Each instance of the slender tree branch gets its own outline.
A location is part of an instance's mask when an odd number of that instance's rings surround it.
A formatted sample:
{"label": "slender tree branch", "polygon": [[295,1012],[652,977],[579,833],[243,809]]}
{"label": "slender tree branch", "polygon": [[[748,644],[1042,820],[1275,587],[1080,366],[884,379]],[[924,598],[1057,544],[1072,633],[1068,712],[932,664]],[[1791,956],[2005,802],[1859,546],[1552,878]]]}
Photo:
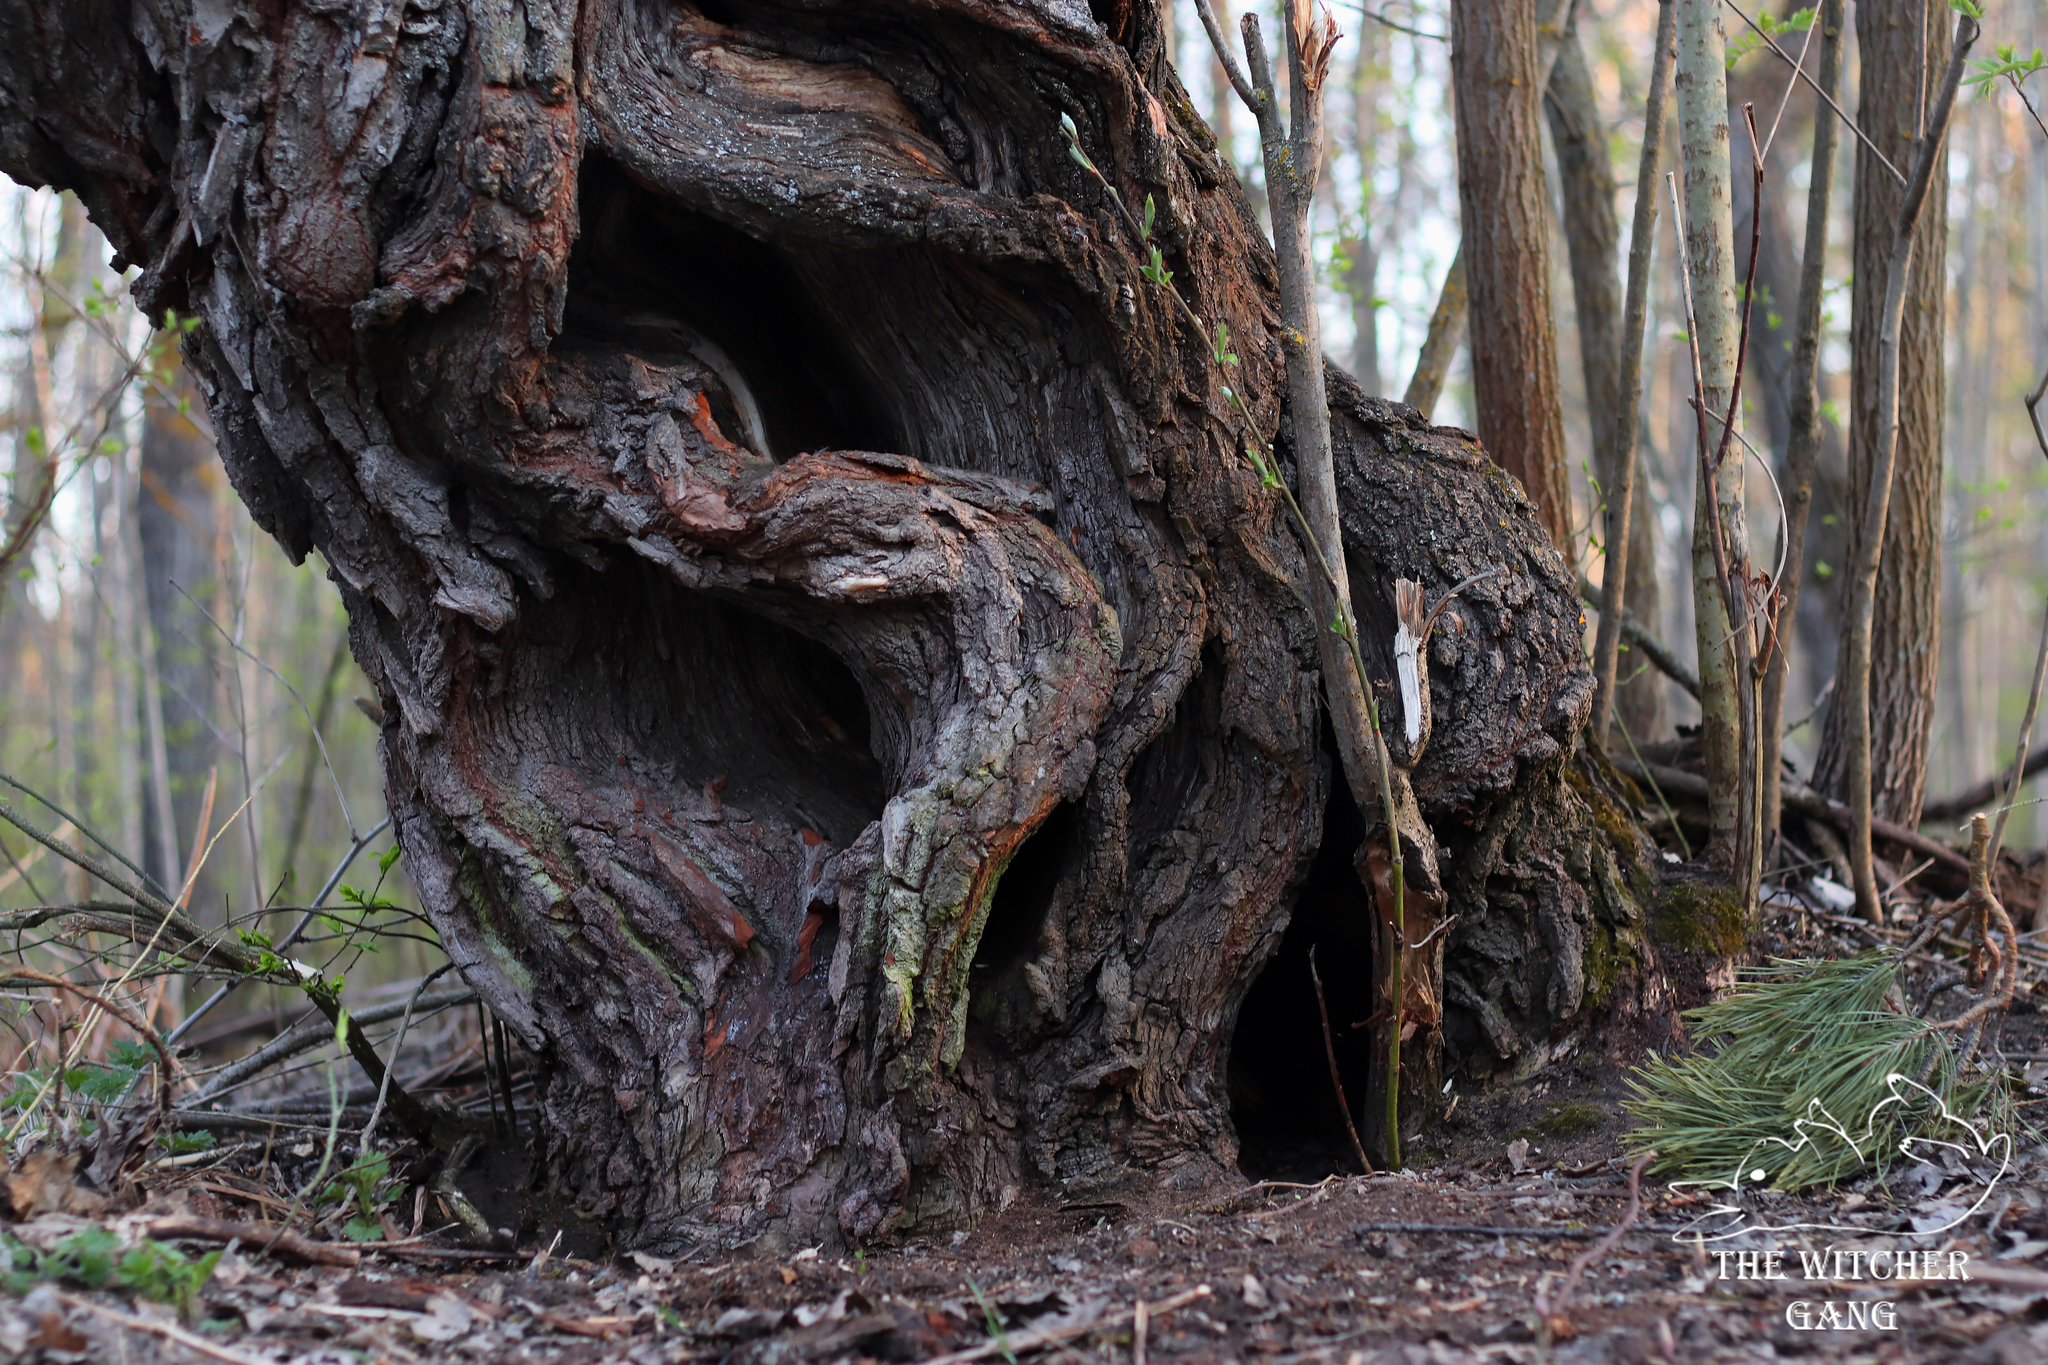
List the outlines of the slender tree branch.
{"label": "slender tree branch", "polygon": [[[1789,418],[1790,434],[1783,485],[1787,500],[1783,537],[1784,567],[1776,586],[1781,598],[1778,620],[1795,622],[1802,582],[1814,473],[1822,435],[1817,382],[1828,226],[1837,142],[1837,122],[1819,117],[1815,123],[1790,384]],[[1774,651],[1764,682],[1760,770],[1763,778],[1763,820],[1766,840],[1775,840],[1780,827],[1785,700],[1789,677],[1789,655],[1781,649]],[[1823,0],[1818,20],[1822,41],[1818,73],[1818,87],[1829,92],[1840,82],[1845,0]]]}
{"label": "slender tree branch", "polygon": [[1347,1132],[1362,1170],[1367,1175],[1375,1174],[1375,1170],[1365,1152],[1345,1094],[1336,1057],[1323,986],[1315,961],[1315,948],[1311,946],[1308,957],[1312,980],[1315,990],[1329,1070],[1336,1098],[1343,1116]]}
{"label": "slender tree branch", "polygon": [[1197,9],[1219,63],[1232,87],[1247,106],[1256,112],[1260,103],[1260,94],[1247,79],[1244,72],[1229,50],[1230,46],[1217,19],[1211,0],[1195,0]]}
{"label": "slender tree branch", "polygon": [[1612,486],[1606,490],[1605,560],[1594,659],[1596,691],[1591,733],[1596,744],[1604,744],[1614,699],[1629,562],[1630,519],[1636,472],[1636,410],[1641,398],[1643,341],[1646,324],[1647,293],[1657,214],[1655,187],[1663,137],[1666,97],[1676,35],[1676,0],[1661,0],[1647,101],[1630,248],[1620,355],[1619,389],[1609,467]]}
{"label": "slender tree branch", "polygon": [[1875,145],[1850,116],[1843,111],[1832,95],[1811,77],[1806,76],[1800,63],[1795,61],[1732,0],[1723,0],[1763,41],[1778,56],[1794,69],[1799,78],[1803,79],[1857,137],[1877,160],[1901,185],[1907,184],[1907,178]]}

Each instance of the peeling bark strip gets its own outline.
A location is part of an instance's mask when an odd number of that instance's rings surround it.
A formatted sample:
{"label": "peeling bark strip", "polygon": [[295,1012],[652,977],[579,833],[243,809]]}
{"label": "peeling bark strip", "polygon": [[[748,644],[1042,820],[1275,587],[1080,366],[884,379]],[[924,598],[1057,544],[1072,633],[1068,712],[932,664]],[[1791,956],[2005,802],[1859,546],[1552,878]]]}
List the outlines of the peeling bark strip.
{"label": "peeling bark strip", "polygon": [[[1257,419],[1287,457],[1272,254],[1166,61],[1158,10],[1139,7],[1118,41],[1071,5],[952,0],[916,11],[610,1],[363,0],[282,6],[173,0],[18,0],[0,9],[0,166],[21,180],[72,186],[140,276],[138,299],[201,316],[187,355],[208,396],[230,477],[258,520],[297,557],[317,547],[349,606],[354,654],[380,690],[388,794],[422,901],[466,979],[541,1064],[540,1167],[553,1189],[636,1245],[666,1248],[848,1238],[972,1219],[1035,1180],[1099,1189],[1139,1174],[1201,1184],[1236,1160],[1223,1076],[1239,1005],[1276,946],[1319,840],[1332,769],[1319,740],[1316,637],[1299,550],[1242,461],[1219,381],[1058,132],[1067,113],[1134,203],[1151,194],[1178,287],[1235,337]],[[1591,695],[1572,583],[1526,497],[1472,443],[1331,377],[1343,534],[1379,685],[1393,686],[1391,581],[1413,579],[1431,601],[1479,569],[1503,568],[1448,609],[1423,652],[1434,712],[1414,789],[1451,863],[1421,888],[1456,929],[1408,952],[1447,962],[1448,1003],[1416,962],[1402,1022],[1476,1072],[1532,1061],[1627,992],[1645,957],[1633,850],[1597,835],[1567,763]]]}

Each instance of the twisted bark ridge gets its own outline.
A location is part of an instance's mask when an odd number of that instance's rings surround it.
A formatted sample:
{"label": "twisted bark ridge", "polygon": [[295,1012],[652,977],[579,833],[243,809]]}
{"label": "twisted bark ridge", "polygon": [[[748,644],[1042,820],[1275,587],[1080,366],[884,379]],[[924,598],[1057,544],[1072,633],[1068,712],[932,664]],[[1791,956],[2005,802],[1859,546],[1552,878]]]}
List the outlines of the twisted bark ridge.
{"label": "twisted bark ridge", "polygon": [[[1133,203],[1153,195],[1176,283],[1207,320],[1228,322],[1266,428],[1281,424],[1273,265],[1231,172],[1167,66],[1156,9],[1117,7],[1114,31],[1071,2],[801,5],[631,0],[46,1],[0,11],[0,165],[20,180],[75,188],[128,263],[141,304],[200,316],[187,354],[206,389],[230,477],[258,520],[297,557],[317,549],[349,605],[354,652],[384,698],[387,787],[415,885],[459,968],[543,1065],[541,1173],[583,1212],[651,1248],[850,1237],[970,1219],[1038,1181],[1095,1189],[1139,1173],[1198,1184],[1235,1160],[1223,1071],[1239,1004],[1277,943],[1318,842],[1329,785],[1301,553],[1243,463],[1208,347],[1139,276],[1141,259],[1059,135],[1064,112]],[[1428,816],[1448,831],[1452,1001],[1481,1072],[1589,1018],[1581,959],[1596,920],[1554,848],[1594,835],[1560,777],[1589,702],[1573,587],[1526,499],[1473,445],[1337,381],[1333,391],[1355,588],[1391,679],[1391,579],[1418,578],[1434,598],[1475,567],[1504,568],[1448,611],[1431,648],[1433,739],[1413,770]],[[1445,1007],[1427,980],[1413,1020],[1438,1038]],[[1503,852],[1502,811],[1551,832]]]}

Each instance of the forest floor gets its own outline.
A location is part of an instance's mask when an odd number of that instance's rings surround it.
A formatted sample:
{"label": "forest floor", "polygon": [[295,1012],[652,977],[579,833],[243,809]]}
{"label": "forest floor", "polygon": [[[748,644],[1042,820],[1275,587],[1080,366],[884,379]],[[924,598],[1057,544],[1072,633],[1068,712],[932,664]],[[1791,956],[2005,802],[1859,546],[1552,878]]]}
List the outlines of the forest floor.
{"label": "forest floor", "polygon": [[[1812,1197],[1764,1196],[1757,1211],[1778,1223],[1829,1223],[1831,1230],[1691,1239],[1707,1201],[1645,1178],[1638,1218],[1610,1247],[1598,1243],[1629,1209],[1625,1067],[1587,1050],[1527,1080],[1467,1095],[1402,1174],[1256,1182],[1189,1195],[1149,1189],[1075,1203],[1026,1199],[972,1231],[836,1256],[577,1259],[539,1233],[510,1251],[419,1243],[331,1255],[354,1265],[301,1264],[249,1244],[231,1246],[184,1314],[119,1292],[45,1283],[0,1302],[0,1360],[209,1361],[254,1365],[443,1361],[579,1362],[1012,1361],[1326,1361],[1344,1365],[1449,1365],[1453,1362],[1948,1361],[2008,1365],[2048,1360],[2048,1147],[2026,1121],[2048,1080],[2048,1028],[2026,994],[1995,1041],[2023,1095],[2010,1167],[1945,1157]],[[252,1220],[287,1197],[289,1164],[263,1190],[247,1147],[156,1175],[136,1219],[171,1215]],[[1869,932],[1800,915],[1779,920],[1765,954],[1817,956],[1853,951]],[[1869,1278],[1869,1251],[1923,1253],[1914,1268],[1968,1278]],[[82,1224],[51,1212],[8,1229],[25,1245],[50,1247]],[[469,1192],[484,1207],[506,1169],[478,1163]],[[1807,1279],[1798,1253],[1833,1247],[1843,1258]],[[1561,1281],[1591,1248],[1581,1283],[1565,1302]],[[1329,1169],[1332,1155],[1303,1149],[1292,1164]]]}

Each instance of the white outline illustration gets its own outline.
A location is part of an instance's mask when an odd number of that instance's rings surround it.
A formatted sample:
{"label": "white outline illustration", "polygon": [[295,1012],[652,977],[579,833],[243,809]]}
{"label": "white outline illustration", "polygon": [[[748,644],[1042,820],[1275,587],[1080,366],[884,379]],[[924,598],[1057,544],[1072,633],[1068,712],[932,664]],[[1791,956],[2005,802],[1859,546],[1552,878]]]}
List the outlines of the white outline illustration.
{"label": "white outline illustration", "polygon": [[[1880,1113],[1889,1107],[1911,1102],[1900,1086],[1909,1087],[1933,1102],[1940,1121],[1967,1131],[1977,1148],[1973,1154],[1962,1142],[1924,1136],[1907,1135],[1896,1144],[1900,1154],[1910,1160],[1925,1160],[1919,1147],[1950,1149],[1964,1160],[1992,1155],[1996,1147],[2001,1165],[1972,1205],[1951,1221],[1927,1230],[1887,1233],[1893,1236],[1933,1236],[1949,1231],[1977,1213],[2011,1169],[2014,1141],[2010,1133],[1994,1133],[1952,1112],[1938,1092],[1910,1077],[1893,1071],[1884,1078],[1890,1094],[1872,1109],[1860,1137],[1851,1135],[1817,1099],[1810,1100],[1806,1115],[1792,1121],[1797,1141],[1773,1137],[1761,1138],[1745,1153],[1732,1180],[1690,1180],[1670,1182],[1673,1191],[1694,1188],[1725,1191],[1722,1200],[1695,1216],[1687,1228],[1670,1234],[1674,1240],[1688,1244],[1720,1241],[1750,1233],[1781,1233],[1819,1231],[1866,1235],[1883,1231],[1865,1226],[1819,1222],[1792,1222],[1779,1225],[1752,1222],[1750,1212],[1727,1200],[1763,1183],[1769,1177],[1758,1154],[1775,1145],[1788,1157],[1806,1148],[1824,1133],[1844,1142],[1862,1158],[1880,1142],[1874,1130]],[[1702,1223],[1730,1214],[1734,1221],[1709,1235]]]}

